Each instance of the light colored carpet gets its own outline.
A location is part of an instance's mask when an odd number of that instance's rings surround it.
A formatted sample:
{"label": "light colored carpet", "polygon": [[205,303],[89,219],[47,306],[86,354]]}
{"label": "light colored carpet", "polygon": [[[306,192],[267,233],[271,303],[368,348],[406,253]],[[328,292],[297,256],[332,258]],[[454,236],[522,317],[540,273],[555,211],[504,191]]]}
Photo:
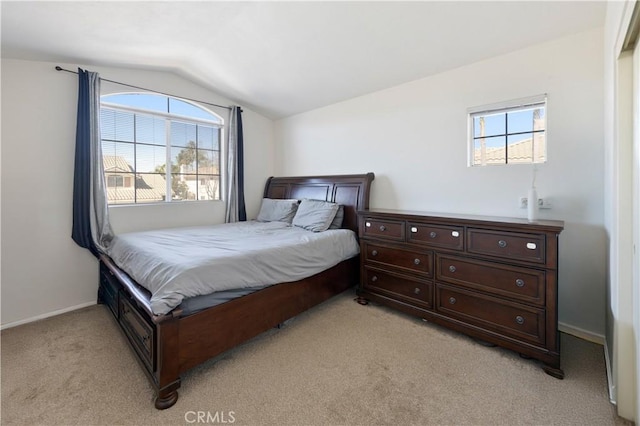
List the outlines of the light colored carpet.
{"label": "light colored carpet", "polygon": [[615,408],[609,403],[602,346],[562,334],[562,362],[566,377],[562,382],[545,374],[536,361],[522,359],[515,353],[498,348],[485,347],[460,334],[380,306],[360,306],[353,301],[354,293],[349,291],[290,321],[284,328],[272,330],[184,375],[177,404],[165,412],[153,408],[153,391],[106,306],[96,306],[3,331],[1,335],[1,420],[3,425],[195,424],[200,411],[201,423],[266,424],[329,424],[540,425],[604,425],[629,424],[615,415]]}

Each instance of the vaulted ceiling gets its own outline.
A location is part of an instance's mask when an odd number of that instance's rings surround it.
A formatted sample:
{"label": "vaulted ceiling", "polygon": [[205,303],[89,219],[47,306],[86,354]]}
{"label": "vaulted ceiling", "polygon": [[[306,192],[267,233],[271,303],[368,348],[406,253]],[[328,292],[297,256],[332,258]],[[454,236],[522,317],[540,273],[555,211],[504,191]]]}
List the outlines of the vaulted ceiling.
{"label": "vaulted ceiling", "polygon": [[232,100],[274,119],[292,115],[414,80],[529,46],[604,25],[606,2],[551,1],[391,2],[20,2],[2,1],[2,57],[83,64],[169,70],[198,83]]}

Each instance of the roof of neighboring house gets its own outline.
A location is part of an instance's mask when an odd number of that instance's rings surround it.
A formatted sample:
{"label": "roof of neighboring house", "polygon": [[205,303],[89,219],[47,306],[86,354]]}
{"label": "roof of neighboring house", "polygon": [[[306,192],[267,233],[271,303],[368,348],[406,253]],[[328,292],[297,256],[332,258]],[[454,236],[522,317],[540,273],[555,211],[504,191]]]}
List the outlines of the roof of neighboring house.
{"label": "roof of neighboring house", "polygon": [[[509,163],[531,163],[534,158],[534,148],[532,142],[532,137],[513,144],[508,144]],[[505,147],[486,147],[486,164],[505,164]],[[535,162],[543,162],[546,158],[546,138],[540,137],[536,142],[537,144],[535,156]],[[481,152],[480,148],[474,149],[474,164],[480,164]]]}
{"label": "roof of neighboring house", "polygon": [[201,166],[197,167],[197,172],[196,168],[190,165],[191,166],[180,166],[180,173],[186,175],[196,175],[196,173],[200,175],[219,175],[219,165],[205,166]]}
{"label": "roof of neighboring house", "polygon": [[194,173],[190,174],[177,175],[188,181],[189,181],[212,177],[219,176],[219,167],[200,167],[197,175],[194,171]]}
{"label": "roof of neighboring house", "polygon": [[164,192],[161,193],[154,189],[138,189],[137,193],[133,187],[127,188],[117,187],[119,188],[108,188],[108,203],[122,203],[131,202],[160,201],[164,201]]}
{"label": "roof of neighboring house", "polygon": [[[129,187],[109,187],[107,191],[108,201],[109,204],[157,201],[164,201],[166,193],[166,180],[162,175],[156,174],[135,174],[135,186]],[[106,173],[133,173],[133,169],[122,156],[103,155],[103,160],[104,168]]]}
{"label": "roof of neighboring house", "polygon": [[218,175],[219,173],[219,168],[216,164],[215,166],[208,166],[206,167],[202,166],[198,168],[198,174],[203,175]]}
{"label": "roof of neighboring house", "polygon": [[103,164],[105,172],[133,172],[133,168],[129,164],[124,158],[123,156],[103,155]]}

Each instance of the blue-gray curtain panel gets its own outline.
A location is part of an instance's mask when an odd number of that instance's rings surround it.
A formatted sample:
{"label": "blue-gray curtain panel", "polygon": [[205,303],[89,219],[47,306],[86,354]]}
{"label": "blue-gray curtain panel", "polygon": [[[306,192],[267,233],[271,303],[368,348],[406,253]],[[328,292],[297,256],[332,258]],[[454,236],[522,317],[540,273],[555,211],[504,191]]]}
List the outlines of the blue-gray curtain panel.
{"label": "blue-gray curtain panel", "polygon": [[79,78],[74,177],[72,238],[79,246],[89,249],[96,257],[101,252],[106,252],[107,247],[114,236],[109,223],[107,198],[103,167],[99,122],[100,100],[100,81],[98,73],[86,71],[79,68],[78,73]]}
{"label": "blue-gray curtain panel", "polygon": [[242,109],[238,106],[236,109],[237,120],[236,118],[237,126],[237,154],[238,182],[238,186],[237,190],[238,194],[238,219],[241,221],[246,221],[246,214],[244,190],[244,167],[243,136]]}
{"label": "blue-gray curtain panel", "polygon": [[244,195],[243,134],[241,108],[234,105],[231,109],[229,122],[228,135],[226,142],[227,164],[224,182],[225,182],[225,221],[229,222],[246,221],[246,212]]}

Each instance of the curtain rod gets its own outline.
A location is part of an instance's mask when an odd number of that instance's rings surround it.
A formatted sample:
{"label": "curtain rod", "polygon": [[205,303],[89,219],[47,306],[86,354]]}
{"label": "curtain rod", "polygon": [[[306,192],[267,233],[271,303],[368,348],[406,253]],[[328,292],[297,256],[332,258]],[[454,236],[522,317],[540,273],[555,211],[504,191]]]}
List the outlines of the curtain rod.
{"label": "curtain rod", "polygon": [[[100,80],[128,87],[160,94],[191,101],[213,106],[227,109],[231,110],[231,106],[225,106],[199,100],[178,96],[141,87],[120,82],[103,78],[101,76]],[[63,71],[75,74],[79,74],[76,71],[68,70],[58,66],[54,68],[58,71]],[[242,111],[242,109],[239,110]]]}

